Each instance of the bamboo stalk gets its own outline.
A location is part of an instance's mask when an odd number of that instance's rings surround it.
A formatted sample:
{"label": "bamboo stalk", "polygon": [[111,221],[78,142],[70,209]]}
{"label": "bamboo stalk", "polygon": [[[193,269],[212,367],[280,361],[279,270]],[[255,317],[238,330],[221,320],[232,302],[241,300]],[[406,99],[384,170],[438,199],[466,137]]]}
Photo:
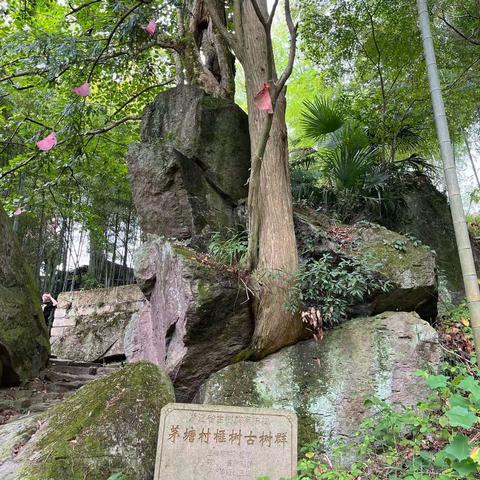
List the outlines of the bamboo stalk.
{"label": "bamboo stalk", "polygon": [[437,132],[441,153],[455,234],[468,305],[470,312],[475,348],[477,356],[477,362],[480,367],[480,293],[468,229],[465,217],[454,160],[453,151],[441,89],[432,36],[426,0],[417,0],[420,28],[422,36],[431,96]]}

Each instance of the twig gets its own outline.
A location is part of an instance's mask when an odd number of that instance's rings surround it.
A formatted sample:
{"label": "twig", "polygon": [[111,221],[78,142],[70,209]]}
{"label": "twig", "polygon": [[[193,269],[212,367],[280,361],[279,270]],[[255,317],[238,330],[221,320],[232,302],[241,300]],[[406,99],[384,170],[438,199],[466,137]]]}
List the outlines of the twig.
{"label": "twig", "polygon": [[87,136],[91,136],[99,134],[104,133],[124,123],[131,121],[138,121],[142,120],[142,116],[128,116],[118,120],[107,126],[97,129],[86,132],[82,135]]}
{"label": "twig", "polygon": [[294,24],[292,19],[289,0],[285,0],[285,13],[286,21],[288,28],[290,36],[290,46],[289,57],[287,65],[285,69],[276,85],[278,91],[277,96],[284,86],[286,82],[290,76],[292,72],[296,54],[297,28],[299,24]]}
{"label": "twig", "polygon": [[159,88],[167,85],[173,82],[175,80],[171,79],[170,79],[165,82],[158,84],[149,86],[145,88],[138,92],[119,107],[117,109],[110,117],[114,117],[130,103],[140,96],[144,93],[150,90],[155,88]]}
{"label": "twig", "polygon": [[444,23],[461,37],[468,42],[474,45],[479,46],[480,46],[480,41],[469,37],[457,28],[446,19],[445,15],[443,11],[442,14],[437,17],[440,18]]}
{"label": "twig", "polygon": [[37,152],[30,157],[22,162],[18,164],[14,167],[8,170],[1,173],[0,176],[0,180],[9,175],[22,168],[28,164],[32,161],[38,156],[38,152]]}
{"label": "twig", "polygon": [[116,31],[127,17],[143,4],[143,2],[139,2],[133,6],[123,14],[117,22],[107,38],[106,43],[102,50],[98,56],[95,60],[91,68],[90,73],[88,77],[88,81],[90,81],[93,75],[95,68],[100,60],[102,56],[108,48],[113,37]]}
{"label": "twig", "polygon": [[85,3],[79,6],[74,8],[69,12],[64,16],[66,17],[72,15],[83,9],[88,7],[93,4],[101,2],[103,0],[92,0],[90,1]]}

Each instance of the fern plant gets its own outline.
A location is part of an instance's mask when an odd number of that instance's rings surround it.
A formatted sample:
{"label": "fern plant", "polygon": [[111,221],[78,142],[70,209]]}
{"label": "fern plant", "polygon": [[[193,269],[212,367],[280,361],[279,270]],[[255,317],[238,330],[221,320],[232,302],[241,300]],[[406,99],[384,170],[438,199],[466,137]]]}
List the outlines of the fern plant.
{"label": "fern plant", "polygon": [[208,253],[219,263],[226,265],[237,265],[242,264],[246,257],[248,246],[248,235],[245,230],[237,231],[230,229],[225,233],[215,232],[208,246]]}

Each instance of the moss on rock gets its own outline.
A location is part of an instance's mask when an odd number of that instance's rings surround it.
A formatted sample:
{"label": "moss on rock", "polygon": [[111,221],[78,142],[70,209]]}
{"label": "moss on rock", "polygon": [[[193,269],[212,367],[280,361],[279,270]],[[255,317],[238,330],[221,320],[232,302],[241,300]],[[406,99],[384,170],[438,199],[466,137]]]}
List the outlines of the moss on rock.
{"label": "moss on rock", "polygon": [[10,221],[0,206],[0,237],[2,241],[2,247],[0,251],[0,362],[3,366],[0,370],[0,384],[9,386],[25,382],[36,376],[46,364],[50,350],[47,330],[40,305],[40,294],[36,287],[33,276],[26,263],[11,226]]}
{"label": "moss on rock", "polygon": [[165,404],[174,401],[173,387],[169,378],[158,366],[144,362],[127,365],[117,372],[89,383],[58,405],[46,412],[42,419],[45,423],[36,435],[34,441],[28,448],[28,462],[24,461],[19,480],[105,480],[115,473],[121,473],[126,480],[142,480],[153,477],[160,411]]}
{"label": "moss on rock", "polygon": [[[209,404],[272,408],[293,411],[298,415],[298,440],[300,446],[318,440],[325,451],[331,455],[338,443],[354,444],[356,431],[363,418],[371,413],[364,406],[364,400],[378,397],[397,406],[414,404],[428,396],[428,388],[414,375],[417,369],[431,367],[435,369],[440,362],[441,354],[436,331],[415,314],[387,312],[374,317],[355,319],[327,332],[321,343],[311,340],[287,347],[258,362],[245,361],[231,365],[211,375],[200,389],[195,402]],[[350,461],[348,455],[342,461]]]}

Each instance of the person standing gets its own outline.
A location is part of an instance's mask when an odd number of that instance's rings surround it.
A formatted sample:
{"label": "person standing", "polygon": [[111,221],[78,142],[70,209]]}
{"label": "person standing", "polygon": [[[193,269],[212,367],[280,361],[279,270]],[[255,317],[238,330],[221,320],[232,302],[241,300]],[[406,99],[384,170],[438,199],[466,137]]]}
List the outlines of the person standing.
{"label": "person standing", "polygon": [[42,306],[44,318],[46,324],[49,332],[53,323],[54,313],[58,303],[52,296],[51,294],[46,292],[42,296]]}

